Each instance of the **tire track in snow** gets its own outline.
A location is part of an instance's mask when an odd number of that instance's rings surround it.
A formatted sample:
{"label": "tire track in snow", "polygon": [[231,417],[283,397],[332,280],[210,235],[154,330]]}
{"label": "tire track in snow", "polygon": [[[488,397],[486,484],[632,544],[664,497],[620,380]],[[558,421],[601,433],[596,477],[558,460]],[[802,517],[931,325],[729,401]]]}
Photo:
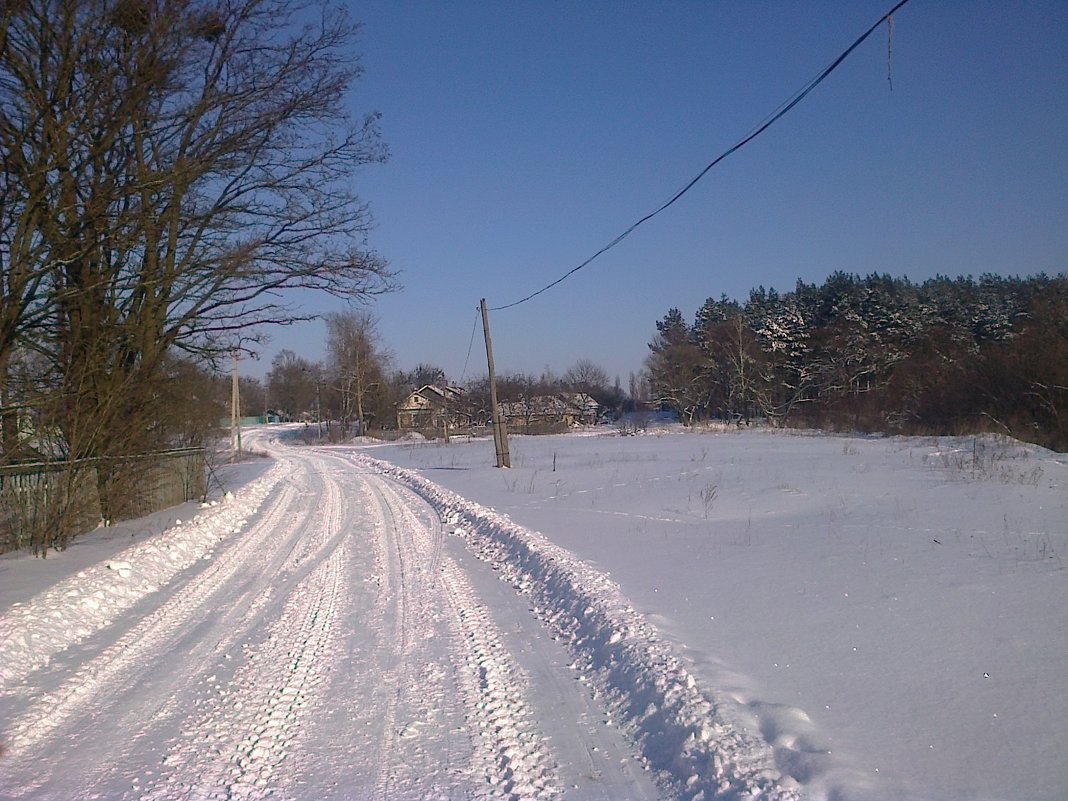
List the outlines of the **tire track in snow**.
{"label": "tire track in snow", "polygon": [[[52,761],[35,758],[33,754],[54,752],[57,742],[85,743],[73,753],[103,751],[107,746],[94,736],[93,719],[109,714],[126,738],[115,755],[113,748],[104,759],[82,758],[80,787],[88,791],[115,779],[138,742],[148,737],[152,727],[179,714],[186,701],[182,694],[194,674],[235,648],[237,640],[257,623],[289,573],[307,572],[327,539],[326,527],[313,527],[311,536],[303,536],[311,507],[298,491],[300,465],[284,459],[276,469],[284,479],[258,519],[202,570],[176,589],[158,608],[146,614],[112,644],[81,665],[56,688],[35,698],[33,707],[13,720],[3,738],[12,746],[5,764],[0,764],[0,785],[17,789],[22,797],[45,785],[68,782],[73,764],[54,766]],[[158,688],[156,695],[131,697],[130,691],[145,678]],[[197,636],[187,646],[184,642],[194,630]]]}
{"label": "tire track in snow", "polygon": [[491,797],[518,801],[531,798],[544,799],[558,796],[560,791],[554,775],[553,762],[545,743],[534,729],[529,708],[524,700],[527,688],[524,678],[503,644],[498,631],[486,608],[480,604],[455,563],[447,558],[443,573],[443,584],[459,635],[461,657],[466,665],[467,681],[463,682],[468,707],[472,709],[484,744],[482,770]]}
{"label": "tire track in snow", "polygon": [[[13,755],[20,778],[31,777],[18,791],[44,798],[84,797],[182,799],[288,797],[388,798],[549,799],[560,795],[558,773],[549,744],[537,727],[529,682],[460,563],[444,554],[444,535],[432,507],[416,493],[384,476],[367,473],[361,461],[341,472],[331,467],[342,460],[315,450],[290,459],[279,494],[263,506],[262,517],[172,591],[166,602],[118,638],[126,648],[104,648],[48,695],[52,708]],[[308,748],[339,730],[351,738],[330,751],[333,760],[320,760]],[[325,716],[326,693],[349,687],[363,710],[346,698],[331,697],[331,707],[344,704],[347,718]],[[374,604],[361,604],[359,615],[368,630],[352,636],[350,609],[356,592]],[[360,528],[372,531],[366,542],[354,538],[348,511],[364,502]],[[86,749],[96,720],[107,724],[113,735]],[[154,688],[126,703],[139,679],[150,677]],[[95,753],[112,764],[85,771]],[[308,782],[309,769],[327,772],[325,780]],[[363,583],[351,584],[357,562]],[[351,644],[360,651],[346,649],[342,676],[341,647]],[[326,791],[306,794],[317,783]],[[169,749],[159,735],[172,735]],[[369,791],[354,793],[354,781]]]}
{"label": "tire track in snow", "polygon": [[215,689],[199,704],[201,711],[182,722],[181,729],[189,734],[165,755],[163,772],[137,796],[146,800],[259,798],[288,783],[282,776],[284,763],[298,746],[301,723],[309,709],[319,703],[318,690],[337,656],[335,626],[340,610],[347,607],[350,599],[345,579],[350,558],[350,538],[339,535],[346,507],[336,481],[326,478],[320,511],[310,523],[310,536],[302,539],[303,547],[294,551],[286,564],[298,564],[324,549],[330,552],[318,566],[297,583],[283,605],[279,618],[269,627],[267,639],[258,646],[245,648],[245,658],[226,687]]}
{"label": "tire track in snow", "polygon": [[[293,519],[294,527],[300,531],[280,566],[268,565],[257,579],[265,586],[253,598],[239,618],[236,613],[224,612],[215,628],[225,632],[207,655],[203,657],[205,642],[195,645],[190,663],[199,666],[212,664],[225,669],[237,642],[256,630],[262,616],[271,614],[271,605],[275,595],[286,592],[286,583],[300,582],[293,574],[308,573],[314,569],[313,564],[322,562],[336,551],[342,535],[333,533],[339,529],[341,510],[332,502],[338,496],[337,487],[326,483],[324,490],[327,502],[325,508],[332,517],[326,526],[314,524],[300,528]],[[167,698],[151,716],[153,722],[177,719],[188,705],[201,706],[209,701],[199,696],[190,701],[186,694],[187,685],[183,684],[171,691]],[[102,785],[117,772],[117,766],[112,766],[109,770],[97,771],[85,781],[87,786]],[[308,491],[307,481],[293,473],[291,462],[288,482],[301,489],[300,496],[315,495]],[[135,732],[131,740],[151,739],[152,725],[129,725]],[[136,711],[126,717],[136,724],[138,719]],[[218,693],[218,687],[211,686],[210,693]],[[284,597],[276,603],[284,603]],[[243,655],[247,649],[241,648]]]}
{"label": "tire track in snow", "polygon": [[238,496],[227,503],[210,506],[186,526],[176,526],[149,540],[126,549],[108,561],[102,562],[58,583],[24,603],[16,604],[0,618],[0,650],[5,657],[0,666],[0,688],[13,686],[33,671],[47,664],[51,657],[110,624],[113,618],[188,569],[228,535],[238,532],[263,503],[282,476],[284,468],[276,467],[241,491]]}
{"label": "tire track in snow", "polygon": [[450,524],[462,523],[462,532],[473,552],[500,572],[501,577],[530,598],[536,615],[577,655],[573,667],[581,680],[597,687],[613,717],[628,726],[648,765],[657,770],[664,784],[681,797],[699,799],[755,797],[788,801],[800,798],[798,785],[775,768],[774,754],[765,742],[745,731],[735,728],[695,680],[651,624],[631,605],[614,582],[536,532],[521,527],[500,514],[441,487],[412,471],[356,453],[353,462],[397,481],[422,497]]}
{"label": "tire track in snow", "polygon": [[204,712],[183,724],[183,731],[196,735],[173,749],[164,759],[166,775],[160,783],[146,788],[139,797],[143,799],[201,799],[259,798],[285,782],[277,781],[278,770],[294,746],[306,708],[315,703],[315,694],[333,660],[334,624],[345,597],[342,578],[348,555],[348,543],[343,544],[296,588],[262,648],[248,651],[246,664],[238,670],[230,684],[209,701]]}
{"label": "tire track in snow", "polygon": [[[416,739],[435,708],[447,702],[448,690],[442,671],[428,669],[429,656],[423,647],[427,639],[434,637],[437,616],[429,599],[436,580],[423,556],[428,548],[427,531],[390,487],[367,477],[366,483],[374,499],[377,556],[381,567],[376,619],[383,622],[375,655],[376,671],[381,677],[380,693],[383,710],[381,736],[377,745],[378,753],[373,798],[385,798],[412,795],[417,785],[423,784],[423,792],[440,790],[440,784],[462,779],[447,769],[445,777],[435,778],[433,766],[419,763],[422,756],[410,741]],[[419,694],[412,695],[411,686],[419,686]]]}
{"label": "tire track in snow", "polygon": [[[166,643],[172,641],[255,554],[263,555],[278,548],[297,527],[297,522],[282,526],[287,515],[294,521],[292,513],[296,492],[289,486],[283,488],[262,517],[232,547],[227,549],[200,574],[174,594],[168,602],[140,620],[114,643],[74,672],[59,688],[36,699],[32,708],[11,724],[7,733],[9,747],[15,757],[48,739],[70,719],[87,714],[89,709],[100,702],[102,696],[113,696],[134,677],[137,665],[147,663],[154,655],[166,650]],[[276,532],[280,527],[287,532],[280,538]]]}
{"label": "tire track in snow", "polygon": [[[480,797],[517,801],[530,798],[549,799],[557,795],[552,762],[544,742],[531,723],[529,709],[523,700],[528,690],[521,673],[504,648],[495,625],[453,560],[443,557],[443,534],[440,525],[423,523],[416,511],[431,512],[422,500],[401,487],[372,474],[365,477],[379,501],[386,550],[388,582],[382,588],[393,599],[393,630],[383,634],[397,643],[395,671],[384,676],[388,691],[385,735],[380,752],[381,765],[373,798],[410,797],[414,791],[441,791],[440,787],[420,787],[419,759],[405,739],[429,736],[411,723],[399,728],[399,720],[426,719],[433,705],[445,703],[450,691],[442,671],[431,671],[429,687],[426,663],[430,656],[421,646],[427,637],[434,636],[435,623],[444,624],[449,633],[450,672],[455,675],[464,711],[477,730],[469,764],[450,766],[451,782],[466,781]],[[420,701],[409,697],[416,671],[420,673]],[[450,752],[447,742],[439,751]],[[407,769],[398,766],[402,756]]]}
{"label": "tire track in snow", "polygon": [[453,558],[481,600],[482,607],[494,618],[503,637],[504,647],[520,658],[538,724],[550,747],[565,798],[577,801],[616,801],[621,798],[636,801],[662,801],[666,795],[656,784],[634,746],[604,707],[597,691],[577,675],[571,667],[573,656],[531,611],[529,601],[500,579],[498,572],[464,549],[461,538],[457,537],[459,548],[450,549]]}

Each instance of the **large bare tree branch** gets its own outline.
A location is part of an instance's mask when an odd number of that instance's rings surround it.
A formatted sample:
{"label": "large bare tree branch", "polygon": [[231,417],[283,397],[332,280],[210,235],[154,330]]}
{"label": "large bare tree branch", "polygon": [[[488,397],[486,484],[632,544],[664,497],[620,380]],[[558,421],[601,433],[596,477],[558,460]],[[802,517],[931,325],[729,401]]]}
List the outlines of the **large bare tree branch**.
{"label": "large bare tree branch", "polygon": [[22,0],[3,6],[0,39],[0,264],[4,284],[0,317],[0,374],[19,338],[31,338],[33,348],[48,355],[63,377],[61,418],[71,439],[90,429],[94,435],[69,444],[73,454],[107,451],[106,425],[81,426],[76,420],[90,413],[118,419],[138,408],[137,400],[118,401],[111,395],[150,384],[173,348],[210,359],[268,324],[283,324],[299,317],[283,302],[286,289],[314,289],[356,301],[393,288],[393,278],[384,261],[367,246],[370,213],[351,187],[360,167],[385,159],[375,114],[352,119],[344,103],[360,68],[351,51],[358,29],[341,10],[317,2],[304,4],[274,0]]}

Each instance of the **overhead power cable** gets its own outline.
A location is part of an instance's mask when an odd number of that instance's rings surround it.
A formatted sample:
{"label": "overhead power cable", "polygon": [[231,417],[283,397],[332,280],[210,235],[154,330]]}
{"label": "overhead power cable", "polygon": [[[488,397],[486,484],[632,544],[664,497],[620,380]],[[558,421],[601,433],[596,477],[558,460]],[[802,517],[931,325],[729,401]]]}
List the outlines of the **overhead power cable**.
{"label": "overhead power cable", "polygon": [[476,309],[475,319],[473,324],[466,356],[462,373],[458,383],[462,386],[466,374],[472,350],[476,328],[481,315],[479,309]]}
{"label": "overhead power cable", "polygon": [[490,308],[490,312],[513,308],[532,299],[556,286],[620,243],[636,229],[670,207],[698,183],[712,168],[759,136],[801,102],[807,95],[840,66],[845,59],[885,22],[889,21],[894,14],[911,0],[900,0],[896,4],[858,38],[823,70],[803,87],[787,102],[755,129],[709,163],[671,198],[654,210],[638,220],[587,259],[542,288],[512,303]]}

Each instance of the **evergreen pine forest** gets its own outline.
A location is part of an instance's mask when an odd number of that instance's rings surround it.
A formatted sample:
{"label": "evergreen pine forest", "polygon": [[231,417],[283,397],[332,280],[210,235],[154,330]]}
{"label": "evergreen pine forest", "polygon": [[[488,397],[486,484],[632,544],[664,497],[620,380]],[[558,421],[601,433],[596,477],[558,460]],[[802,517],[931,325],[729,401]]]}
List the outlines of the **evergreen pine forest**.
{"label": "evergreen pine forest", "polygon": [[811,425],[830,429],[910,434],[955,434],[995,431],[1061,451],[1068,449],[1068,274],[1021,277],[935,277],[920,284],[887,275],[860,276],[836,271],[821,285],[798,282],[794,290],[782,293],[761,287],[752,290],[746,302],[709,297],[689,324],[675,307],[657,322],[646,365],[651,399],[676,411],[685,423],[718,418],[744,424],[763,419],[777,425]]}

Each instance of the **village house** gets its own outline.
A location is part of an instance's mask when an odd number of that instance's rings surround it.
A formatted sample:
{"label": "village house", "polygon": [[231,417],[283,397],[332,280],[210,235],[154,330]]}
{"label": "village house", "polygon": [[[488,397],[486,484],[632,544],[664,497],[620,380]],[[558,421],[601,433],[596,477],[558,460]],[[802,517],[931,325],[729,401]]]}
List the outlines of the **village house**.
{"label": "village house", "polygon": [[410,393],[397,407],[397,428],[402,431],[443,432],[446,428],[446,421],[450,430],[465,429],[470,426],[470,416],[463,407],[463,391],[457,387],[426,385]]}
{"label": "village house", "polygon": [[598,403],[587,393],[561,393],[554,395],[536,396],[518,401],[501,404],[502,411],[510,430],[518,432],[544,432],[572,427],[578,425],[591,425],[596,423],[599,409]]}

